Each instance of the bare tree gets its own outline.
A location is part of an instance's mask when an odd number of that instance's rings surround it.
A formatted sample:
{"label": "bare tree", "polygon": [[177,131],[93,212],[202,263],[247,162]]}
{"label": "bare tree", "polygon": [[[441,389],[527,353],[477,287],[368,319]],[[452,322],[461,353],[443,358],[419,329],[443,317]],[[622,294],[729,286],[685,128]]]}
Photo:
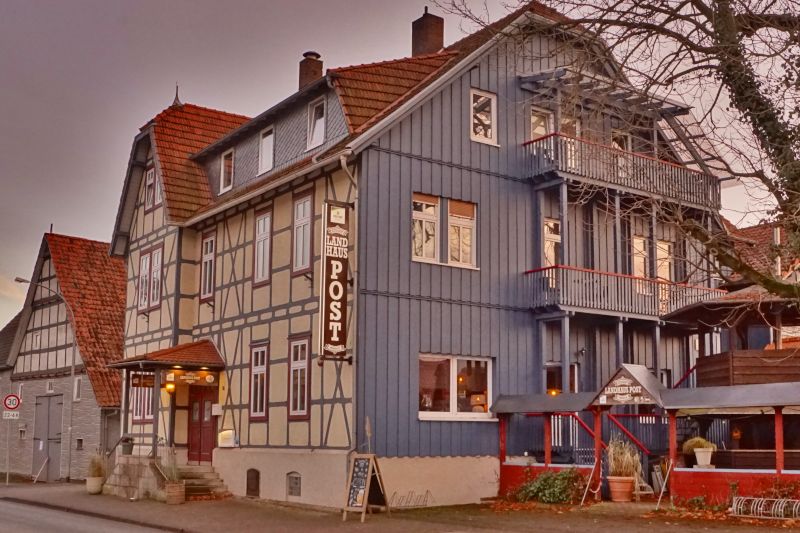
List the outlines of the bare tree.
{"label": "bare tree", "polygon": [[[583,51],[573,55],[576,70],[587,71],[589,62],[613,63],[617,80],[652,96],[681,99],[694,107],[697,123],[690,126],[692,164],[704,172],[738,181],[755,203],[762,221],[776,221],[786,232],[787,242],[772,249],[773,256],[800,258],[800,50],[800,0],[591,0],[589,5],[580,0],[543,0],[544,4],[563,15],[514,28],[513,39],[522,40],[531,32],[552,32],[568,49]],[[749,263],[742,250],[753,243],[740,242],[719,217],[710,225],[674,205],[657,205],[660,218],[680,228],[699,248],[716,256],[717,275],[725,276],[730,270],[778,295],[791,298],[800,298],[800,286],[777,273]],[[488,23],[486,5],[474,7],[466,0],[440,1],[439,6],[491,31],[509,31]],[[657,139],[652,153],[686,165],[687,159],[660,152]],[[631,212],[652,209],[652,203],[631,205]],[[528,1],[508,7],[522,13],[532,4]],[[631,127],[639,126],[632,117]]]}

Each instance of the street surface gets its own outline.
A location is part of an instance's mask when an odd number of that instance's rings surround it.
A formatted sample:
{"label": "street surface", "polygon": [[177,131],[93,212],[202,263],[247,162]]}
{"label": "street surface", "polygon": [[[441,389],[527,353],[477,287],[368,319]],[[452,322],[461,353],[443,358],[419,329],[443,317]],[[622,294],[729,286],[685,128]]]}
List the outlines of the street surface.
{"label": "street surface", "polygon": [[63,533],[151,533],[158,530],[82,515],[0,500],[0,530],[4,533]]}

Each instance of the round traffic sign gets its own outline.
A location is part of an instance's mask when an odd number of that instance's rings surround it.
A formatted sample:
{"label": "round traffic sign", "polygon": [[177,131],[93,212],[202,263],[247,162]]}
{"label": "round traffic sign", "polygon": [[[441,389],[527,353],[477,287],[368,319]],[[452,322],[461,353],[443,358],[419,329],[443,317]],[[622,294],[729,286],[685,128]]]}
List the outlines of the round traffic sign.
{"label": "round traffic sign", "polygon": [[21,400],[19,396],[15,394],[7,394],[3,400],[3,404],[6,410],[14,410],[18,409],[21,403]]}

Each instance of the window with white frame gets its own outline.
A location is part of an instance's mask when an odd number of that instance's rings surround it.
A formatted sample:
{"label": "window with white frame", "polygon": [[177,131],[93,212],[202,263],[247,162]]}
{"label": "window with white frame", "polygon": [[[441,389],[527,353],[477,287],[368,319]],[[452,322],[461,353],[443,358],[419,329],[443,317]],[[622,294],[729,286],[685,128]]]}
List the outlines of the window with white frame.
{"label": "window with white frame", "polygon": [[471,117],[471,123],[470,136],[473,141],[496,145],[497,143],[497,98],[495,94],[475,89],[471,89],[470,93]]}
{"label": "window with white frame", "polygon": [[268,358],[268,347],[265,345],[251,348],[251,385],[250,418],[266,418],[267,414],[268,392],[268,376],[267,372]]}
{"label": "window with white frame", "polygon": [[[563,371],[561,363],[547,363],[545,369],[546,393],[553,395],[560,394],[563,390]],[[569,380],[570,388],[569,392],[574,393],[579,392],[578,365],[575,363],[571,363]]]}
{"label": "window with white frame", "polygon": [[274,128],[268,128],[261,131],[259,138],[259,174],[261,174],[269,171],[273,168],[274,162]]}
{"label": "window with white frame", "polygon": [[73,388],[73,401],[80,401],[82,397],[82,377],[75,377]]}
{"label": "window with white frame", "polygon": [[141,311],[147,310],[149,306],[150,272],[150,261],[151,257],[149,253],[144,253],[140,256],[138,294],[138,309]]}
{"label": "window with white frame", "polygon": [[153,420],[152,398],[153,388],[148,386],[144,386],[148,380],[144,378],[150,374],[138,373],[133,373],[131,382],[139,386],[131,386],[129,395],[130,399],[132,418],[134,422],[144,422]]}
{"label": "window with white frame", "polygon": [[559,220],[547,218],[544,221],[544,233],[543,266],[548,267],[558,265],[560,261],[561,249],[561,225]]}
{"label": "window with white frame", "polygon": [[201,285],[200,296],[202,300],[207,300],[213,298],[215,283],[215,235],[211,234],[203,238],[201,246],[202,253],[201,264]]}
{"label": "window with white frame", "polygon": [[254,282],[261,283],[268,281],[270,277],[271,217],[271,213],[267,212],[256,216],[255,241]]}
{"label": "window with white frame", "polygon": [[304,417],[308,415],[309,373],[310,364],[309,343],[308,339],[290,341],[290,372],[289,395],[289,417]]}
{"label": "window with white frame", "polygon": [[448,200],[448,229],[449,251],[449,263],[464,266],[475,266],[474,238],[475,232],[475,221],[476,205],[472,203],[454,200]]}
{"label": "window with white frame", "polygon": [[299,272],[307,270],[311,267],[312,237],[312,199],[310,195],[294,200],[293,236],[293,253],[292,272]]}
{"label": "window with white frame", "polygon": [[308,109],[307,149],[311,149],[323,144],[325,137],[325,115],[326,107],[324,97],[309,104]]}
{"label": "window with white frame", "polygon": [[161,205],[163,200],[162,185],[160,177],[155,173],[154,180],[154,207]]}
{"label": "window with white frame", "polygon": [[156,248],[151,253],[151,265],[150,288],[150,307],[156,306],[160,302],[161,296],[162,257],[163,252],[161,248]]}
{"label": "window with white frame", "polygon": [[437,355],[419,355],[419,419],[463,418],[470,419],[491,418],[490,408],[492,395],[491,372],[491,360],[487,358],[466,357]]}
{"label": "window with white frame", "polygon": [[632,275],[638,278],[643,278],[636,280],[635,286],[638,293],[647,295],[652,294],[651,289],[650,282],[645,279],[650,277],[650,265],[648,239],[642,236],[634,235],[631,239],[631,267]]}
{"label": "window with white frame", "polygon": [[548,135],[552,133],[553,116],[550,112],[533,107],[531,109],[531,122],[530,126],[531,132],[531,139],[534,140]]}
{"label": "window with white frame", "polygon": [[155,206],[155,191],[156,187],[155,178],[155,168],[148,168],[145,173],[145,208],[149,209]]}
{"label": "window with white frame", "polygon": [[220,177],[220,193],[224,193],[232,188],[234,180],[234,149],[230,149],[222,154],[221,160]]}
{"label": "window with white frame", "polygon": [[438,252],[439,198],[419,193],[414,193],[412,203],[412,257],[419,260],[438,261]]}

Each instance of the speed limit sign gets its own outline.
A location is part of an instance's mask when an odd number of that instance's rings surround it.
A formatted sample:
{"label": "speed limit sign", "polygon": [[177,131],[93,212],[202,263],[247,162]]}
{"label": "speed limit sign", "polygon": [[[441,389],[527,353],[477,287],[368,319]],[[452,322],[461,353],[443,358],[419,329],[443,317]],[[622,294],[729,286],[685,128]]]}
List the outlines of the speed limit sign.
{"label": "speed limit sign", "polygon": [[3,404],[5,409],[13,411],[19,408],[21,401],[19,396],[15,394],[9,394],[4,397]]}

